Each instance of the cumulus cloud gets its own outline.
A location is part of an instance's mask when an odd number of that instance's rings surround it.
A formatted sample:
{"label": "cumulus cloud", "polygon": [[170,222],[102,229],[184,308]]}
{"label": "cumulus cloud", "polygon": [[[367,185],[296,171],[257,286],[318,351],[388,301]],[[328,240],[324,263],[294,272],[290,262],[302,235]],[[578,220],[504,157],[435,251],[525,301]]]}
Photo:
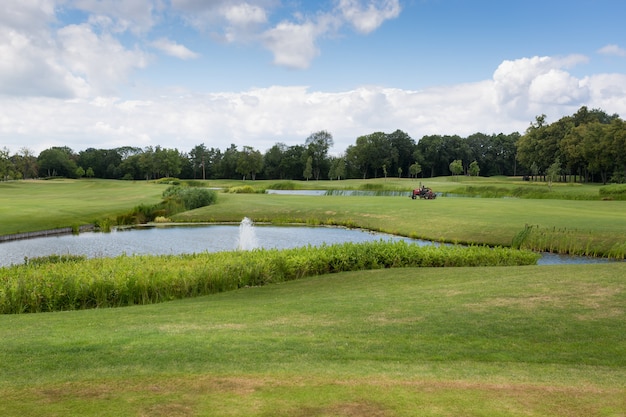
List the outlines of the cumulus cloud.
{"label": "cumulus cloud", "polygon": [[199,54],[195,53],[184,46],[166,38],[159,38],[151,43],[152,46],[162,51],[168,55],[184,60],[199,58]]}
{"label": "cumulus cloud", "polygon": [[195,0],[172,0],[172,6],[192,26],[200,30],[209,31],[216,37],[226,42],[259,43],[273,54],[274,64],[290,68],[301,69],[308,68],[312,62],[320,53],[318,42],[323,37],[335,35],[342,27],[349,26],[361,34],[367,34],[377,29],[387,20],[397,17],[401,10],[398,0],[335,0],[333,8],[317,10],[313,13],[294,12],[291,16],[282,19],[276,23],[270,22],[270,17],[275,10],[277,3],[270,0],[252,0],[240,2],[233,2],[222,0],[203,1]]}
{"label": "cumulus cloud", "polygon": [[[138,49],[129,49],[122,45],[111,29],[117,26],[110,17],[99,15],[90,15],[86,22],[80,24],[58,25],[56,13],[59,5],[50,0],[7,0],[10,4],[0,12],[0,52],[3,58],[0,62],[0,93],[20,96],[83,97],[96,94],[111,93],[122,84],[134,69],[145,67],[148,59],[147,55]],[[95,8],[101,7],[99,2],[77,1],[83,8],[91,4]],[[126,6],[143,3],[137,0],[132,0]]]}
{"label": "cumulus cloud", "polygon": [[300,24],[295,24],[287,22],[283,22],[278,25],[264,34],[264,45],[274,53],[274,63],[278,65],[294,68],[302,69],[307,68],[312,60],[319,54],[319,50],[316,45],[315,41],[319,31],[318,26],[311,22]]}
{"label": "cumulus cloud", "polygon": [[621,57],[626,57],[626,49],[622,48],[615,44],[610,44],[603,47],[598,50],[598,53],[605,55],[609,55]]}
{"label": "cumulus cloud", "polygon": [[563,57],[539,57],[523,58],[516,60],[507,60],[501,63],[495,71],[493,77],[496,104],[504,111],[531,116],[542,106],[547,104],[568,105],[577,106],[589,97],[588,87],[580,80],[575,79],[565,70],[588,61],[586,57],[579,55],[571,55]]}
{"label": "cumulus cloud", "polygon": [[358,32],[366,34],[376,30],[384,21],[398,17],[400,13],[401,8],[398,0],[370,0],[365,5],[362,1],[354,0],[340,0],[337,7],[343,16]]}

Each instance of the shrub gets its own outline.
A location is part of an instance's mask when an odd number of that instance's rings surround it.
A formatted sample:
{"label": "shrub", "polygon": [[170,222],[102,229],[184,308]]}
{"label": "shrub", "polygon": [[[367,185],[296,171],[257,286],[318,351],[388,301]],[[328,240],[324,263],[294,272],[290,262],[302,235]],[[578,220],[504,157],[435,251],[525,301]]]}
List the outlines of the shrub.
{"label": "shrub", "polygon": [[[217,198],[217,194],[214,190],[210,190],[196,187],[176,186],[169,187],[163,192],[163,196],[166,202],[171,201],[178,203],[186,210],[190,210],[216,203]],[[167,214],[173,214],[176,212],[169,210]]]}
{"label": "shrub", "polygon": [[229,193],[240,194],[250,194],[258,192],[251,186],[246,185],[246,186],[231,187],[228,191]]}

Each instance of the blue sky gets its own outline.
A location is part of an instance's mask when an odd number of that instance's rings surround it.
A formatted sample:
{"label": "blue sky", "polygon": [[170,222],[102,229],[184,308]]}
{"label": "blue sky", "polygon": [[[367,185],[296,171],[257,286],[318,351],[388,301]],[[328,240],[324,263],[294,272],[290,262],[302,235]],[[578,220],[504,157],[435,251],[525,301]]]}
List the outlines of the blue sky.
{"label": "blue sky", "polygon": [[619,0],[505,0],[329,0],[316,2],[292,0],[6,0],[0,16],[0,145],[13,153],[25,147],[37,153],[51,146],[68,146],[76,151],[94,148],[164,146],[186,152],[198,144],[224,149],[231,144],[251,146],[264,152],[279,141],[288,145],[302,144],[311,133],[325,129],[334,136],[333,154],[340,154],[361,135],[402,129],[416,140],[428,134],[522,133],[537,114],[546,114],[548,122],[573,113],[582,105],[626,117],[626,2]]}

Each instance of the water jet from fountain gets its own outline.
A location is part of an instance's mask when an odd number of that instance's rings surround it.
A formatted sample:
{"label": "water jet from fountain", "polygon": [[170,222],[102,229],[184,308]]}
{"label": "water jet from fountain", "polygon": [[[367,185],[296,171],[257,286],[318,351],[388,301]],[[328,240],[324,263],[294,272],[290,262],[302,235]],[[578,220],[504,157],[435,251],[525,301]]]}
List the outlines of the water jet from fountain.
{"label": "water jet from fountain", "polygon": [[258,241],[255,230],[253,221],[247,217],[244,217],[240,224],[239,228],[239,232],[237,246],[237,250],[253,250],[259,246]]}

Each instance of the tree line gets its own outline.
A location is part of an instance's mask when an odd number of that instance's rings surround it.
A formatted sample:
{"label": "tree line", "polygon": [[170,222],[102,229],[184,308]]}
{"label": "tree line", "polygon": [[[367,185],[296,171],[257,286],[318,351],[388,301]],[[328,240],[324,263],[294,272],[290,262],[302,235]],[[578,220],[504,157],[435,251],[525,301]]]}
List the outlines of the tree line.
{"label": "tree line", "polygon": [[582,107],[573,115],[564,117],[551,124],[547,124],[545,115],[537,116],[524,133],[492,134],[476,133],[466,137],[455,135],[427,135],[416,141],[403,131],[397,130],[391,133],[377,132],[361,136],[339,156],[328,155],[334,143],[332,134],[324,130],[311,134],[302,144],[289,146],[279,141],[263,153],[251,146],[243,146],[240,150],[234,143],[225,149],[196,145],[188,153],[159,146],[142,148],[128,146],[111,149],[89,148],[78,153],[67,147],[51,147],[36,155],[26,147],[11,155],[7,148],[0,149],[0,178],[5,180],[60,176],[74,178],[86,177],[133,180],[175,177],[186,179],[280,179],[292,180],[399,177],[430,177],[450,175],[524,176],[530,179],[545,176],[577,181],[626,182],[626,123],[615,114],[610,116],[601,110]]}

